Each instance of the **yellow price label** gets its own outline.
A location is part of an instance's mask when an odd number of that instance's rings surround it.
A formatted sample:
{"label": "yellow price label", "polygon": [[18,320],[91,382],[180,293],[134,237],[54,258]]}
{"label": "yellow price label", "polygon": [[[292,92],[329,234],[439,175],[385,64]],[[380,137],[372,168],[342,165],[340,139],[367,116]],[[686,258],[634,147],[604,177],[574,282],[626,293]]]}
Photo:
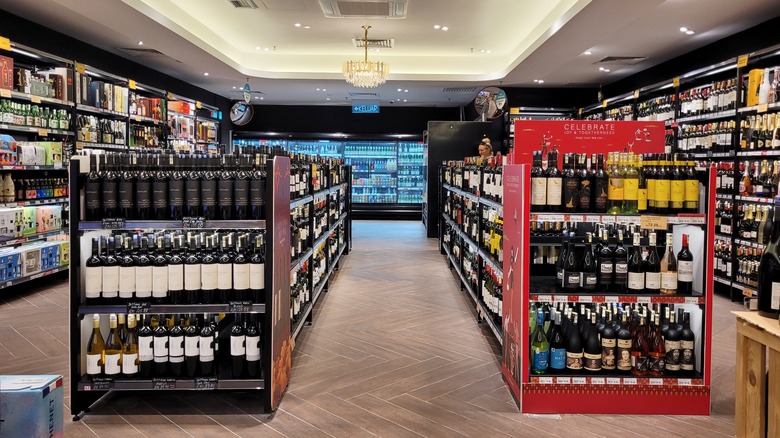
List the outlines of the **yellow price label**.
{"label": "yellow price label", "polygon": [[128,79],[128,88],[131,90],[135,90],[136,88],[136,81],[131,79]]}
{"label": "yellow price label", "polygon": [[660,230],[666,230],[668,226],[667,218],[663,216],[643,215],[640,218],[640,225],[641,229]]}
{"label": "yellow price label", "polygon": [[202,105],[200,101],[196,101],[196,107],[197,109],[201,109],[202,107]]}
{"label": "yellow price label", "polygon": [[508,112],[512,115],[515,115],[520,114],[520,107],[510,107],[510,111]]}
{"label": "yellow price label", "polygon": [[640,98],[639,97],[640,91],[637,89],[636,91],[635,89],[633,95],[634,99]]}
{"label": "yellow price label", "polygon": [[137,115],[136,114],[135,119],[137,122],[141,122],[142,120],[141,116]]}
{"label": "yellow price label", "polygon": [[38,131],[38,135],[44,137],[48,136],[48,130],[44,128],[39,128]]}
{"label": "yellow price label", "polygon": [[768,111],[768,104],[760,104],[762,105],[758,105],[757,110],[758,113],[764,113]]}
{"label": "yellow price label", "polygon": [[738,57],[737,63],[737,67],[740,68],[746,67],[748,62],[749,56],[749,55],[745,54],[747,55],[742,55]]}
{"label": "yellow price label", "polygon": [[81,142],[76,142],[76,149],[79,150],[83,150],[84,146],[85,145]]}
{"label": "yellow price label", "polygon": [[0,89],[0,97],[7,98],[11,98],[12,96],[11,90],[5,89]]}
{"label": "yellow price label", "polygon": [[0,37],[0,49],[4,50],[9,51],[11,50],[10,41],[11,40],[5,37]]}
{"label": "yellow price label", "polygon": [[39,96],[31,95],[30,98],[31,103],[38,104],[42,103],[41,102],[41,98]]}
{"label": "yellow price label", "polygon": [[606,100],[603,100],[602,104],[602,108],[606,108],[608,105],[608,100],[604,99]]}
{"label": "yellow price label", "polygon": [[578,115],[582,115],[583,111],[583,108],[578,108]]}
{"label": "yellow price label", "polygon": [[76,63],[76,69],[79,74],[85,74],[86,70],[86,68],[84,64],[80,63]]}
{"label": "yellow price label", "polygon": [[677,88],[680,86],[680,78],[678,77],[674,77],[673,80],[673,85],[676,89]]}
{"label": "yellow price label", "polygon": [[167,99],[172,100],[174,97],[173,93],[171,92],[167,92],[166,95]]}

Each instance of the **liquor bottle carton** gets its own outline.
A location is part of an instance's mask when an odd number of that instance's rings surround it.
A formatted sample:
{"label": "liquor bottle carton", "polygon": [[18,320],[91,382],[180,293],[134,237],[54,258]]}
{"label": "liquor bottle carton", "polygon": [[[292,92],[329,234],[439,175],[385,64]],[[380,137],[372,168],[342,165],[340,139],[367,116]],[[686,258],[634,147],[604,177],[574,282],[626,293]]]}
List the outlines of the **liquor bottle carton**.
{"label": "liquor bottle carton", "polygon": [[63,377],[58,375],[0,375],[0,419],[4,437],[18,437],[41,438],[49,437],[60,438],[64,437],[63,386]]}

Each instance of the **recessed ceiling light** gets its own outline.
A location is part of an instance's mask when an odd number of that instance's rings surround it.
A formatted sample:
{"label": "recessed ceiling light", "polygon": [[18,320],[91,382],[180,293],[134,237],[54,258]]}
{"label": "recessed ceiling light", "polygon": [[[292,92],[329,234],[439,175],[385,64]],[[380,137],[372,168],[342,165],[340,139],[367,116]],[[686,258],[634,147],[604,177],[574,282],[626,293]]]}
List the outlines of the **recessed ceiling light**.
{"label": "recessed ceiling light", "polygon": [[693,35],[695,32],[692,30],[687,30],[685,33],[688,35]]}
{"label": "recessed ceiling light", "polygon": [[448,27],[447,26],[443,26],[441,29],[441,30],[446,31],[448,31]]}
{"label": "recessed ceiling light", "polygon": [[600,72],[601,71],[604,71],[606,69],[603,67],[599,67]]}
{"label": "recessed ceiling light", "polygon": [[320,88],[316,88],[316,91],[320,91],[321,89]]}
{"label": "recessed ceiling light", "polygon": [[680,27],[680,32],[687,32],[688,30],[688,28],[686,27]]}
{"label": "recessed ceiling light", "polygon": [[258,99],[260,98],[257,96],[254,97],[256,101]]}
{"label": "recessed ceiling light", "polygon": [[400,92],[403,90],[400,88],[398,88],[397,91]]}
{"label": "recessed ceiling light", "polygon": [[327,91],[327,89],[323,88],[322,90],[323,92]]}
{"label": "recessed ceiling light", "polygon": [[407,99],[403,99],[403,102],[407,102]]}
{"label": "recessed ceiling light", "polygon": [[308,25],[307,25],[303,27],[305,28],[303,29],[309,29],[312,27]]}
{"label": "recessed ceiling light", "polygon": [[612,70],[608,69],[603,69],[604,72],[609,72]]}
{"label": "recessed ceiling light", "polygon": [[544,80],[540,80],[542,79],[538,80],[538,83],[541,83],[539,84],[544,83]]}
{"label": "recessed ceiling light", "polygon": [[269,51],[269,48],[265,47],[267,48],[264,48],[264,51],[267,51],[265,52]]}
{"label": "recessed ceiling light", "polygon": [[409,93],[407,92],[410,90],[406,89],[404,91],[405,93]]}
{"label": "recessed ceiling light", "polygon": [[203,76],[204,75],[205,76],[209,76],[209,73],[208,72],[204,72]]}
{"label": "recessed ceiling light", "polygon": [[586,51],[582,53],[583,55],[588,56],[592,55],[592,52],[590,51]]}
{"label": "recessed ceiling light", "polygon": [[238,88],[235,86],[233,86],[232,89],[234,89],[234,90]]}
{"label": "recessed ceiling light", "polygon": [[260,100],[264,100],[264,97],[260,97]]}
{"label": "recessed ceiling light", "polygon": [[294,26],[297,27],[301,27],[301,23],[295,23]]}
{"label": "recessed ceiling light", "polygon": [[439,25],[434,25],[433,28],[437,30],[438,30],[442,27]]}
{"label": "recessed ceiling light", "polygon": [[137,45],[138,44],[140,46],[142,46],[144,44],[143,41],[138,41]]}
{"label": "recessed ceiling light", "polygon": [[485,53],[485,50],[483,49],[478,50],[481,52],[479,53]]}
{"label": "recessed ceiling light", "polygon": [[327,101],[330,101],[332,99],[330,98],[326,98]]}
{"label": "recessed ceiling light", "polygon": [[486,53],[490,54],[491,52],[491,50],[486,50]]}
{"label": "recessed ceiling light", "polygon": [[259,50],[261,50],[261,48],[262,47],[258,46],[254,49]]}

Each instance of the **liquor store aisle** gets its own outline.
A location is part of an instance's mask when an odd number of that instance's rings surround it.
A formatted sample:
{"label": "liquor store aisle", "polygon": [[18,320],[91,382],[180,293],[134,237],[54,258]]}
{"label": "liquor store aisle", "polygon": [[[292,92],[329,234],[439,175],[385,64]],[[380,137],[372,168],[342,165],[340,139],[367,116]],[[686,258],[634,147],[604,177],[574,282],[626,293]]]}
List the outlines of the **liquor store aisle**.
{"label": "liquor store aisle", "polygon": [[[422,224],[415,222],[358,221],[353,224],[354,246],[331,287],[315,308],[314,325],[304,329],[294,350],[292,382],[274,418],[260,413],[260,400],[242,393],[122,393],[99,405],[80,422],[72,422],[66,414],[65,433],[66,437],[208,437],[212,436],[271,437],[348,437],[370,436],[401,437],[566,436],[597,437],[628,436],[713,437],[734,435],[735,326],[730,311],[741,308],[722,297],[715,298],[713,346],[713,414],[709,417],[671,416],[598,416],[576,415],[528,417],[519,413],[501,378],[499,348],[486,329],[476,322],[473,301],[462,291],[433,239],[427,239]],[[0,374],[67,374],[67,281],[42,283],[0,298]],[[67,376],[65,394],[70,394]]]}

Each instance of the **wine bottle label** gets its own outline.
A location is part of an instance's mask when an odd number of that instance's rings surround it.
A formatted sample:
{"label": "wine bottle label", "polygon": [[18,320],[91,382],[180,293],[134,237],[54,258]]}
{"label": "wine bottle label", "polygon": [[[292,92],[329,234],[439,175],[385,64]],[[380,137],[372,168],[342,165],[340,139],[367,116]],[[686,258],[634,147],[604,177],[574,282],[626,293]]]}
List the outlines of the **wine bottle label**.
{"label": "wine bottle label", "polygon": [[693,261],[684,261],[680,260],[678,263],[678,272],[677,270],[678,281],[683,282],[693,282]]}
{"label": "wine bottle label", "polygon": [[187,206],[201,206],[200,180],[188,179],[185,182],[185,197]]}
{"label": "wine bottle label", "polygon": [[220,263],[218,266],[218,289],[223,290],[227,290],[232,289],[232,285],[233,275],[232,271],[233,265]]}
{"label": "wine bottle label", "polygon": [[234,185],[233,196],[233,201],[236,206],[247,206],[249,203],[249,180],[241,179],[235,181]]}
{"label": "wine bottle label", "polygon": [[566,368],[572,370],[581,370],[583,365],[583,352],[576,352],[566,351]]}
{"label": "wine bottle label", "polygon": [[641,372],[647,372],[649,364],[648,357],[647,355],[640,351],[631,352],[631,365],[636,371]]}
{"label": "wine bottle label", "polygon": [[607,196],[609,201],[622,201],[624,198],[624,178],[610,178],[609,180]]}
{"label": "wine bottle label", "polygon": [[97,375],[102,373],[102,368],[101,370],[100,361],[103,355],[99,354],[86,354],[86,364],[87,374],[92,375]]}
{"label": "wine bottle label", "polygon": [[638,203],[637,205],[639,212],[647,210],[648,204],[648,189],[646,188],[639,188],[638,191]]}
{"label": "wine bottle label", "polygon": [[264,205],[264,200],[265,182],[259,179],[254,179],[250,181],[250,203],[253,205]]}
{"label": "wine bottle label", "polygon": [[156,298],[163,298],[167,296],[168,289],[168,265],[164,266],[154,266],[152,269],[152,295]]}
{"label": "wine bottle label", "polygon": [[152,292],[153,282],[152,266],[140,266],[135,268],[135,283],[136,297],[141,298],[150,297]]}
{"label": "wine bottle label", "polygon": [[246,361],[259,361],[261,356],[261,352],[260,345],[261,340],[260,336],[246,336]]}
{"label": "wine bottle label", "polygon": [[596,372],[602,370],[602,357],[601,353],[595,354],[584,353],[584,368],[589,371]]}
{"label": "wine bottle label", "polygon": [[601,344],[602,348],[601,357],[601,368],[608,370],[614,370],[616,367],[616,347],[617,343],[616,339],[612,338],[602,338]]}
{"label": "wine bottle label", "polygon": [[562,370],[566,368],[566,352],[565,348],[560,348],[550,347],[550,368],[558,370]]}
{"label": "wine bottle label", "polygon": [[201,289],[201,264],[188,264],[184,266],[184,289],[190,291],[196,291]]}
{"label": "wine bottle label", "polygon": [[574,178],[565,178],[563,183],[564,187],[564,206],[568,209],[572,210],[578,208],[580,200],[578,199],[579,193],[579,182],[576,177]]}
{"label": "wine bottle label", "polygon": [[102,195],[102,207],[105,209],[111,209],[116,208],[117,204],[117,183],[114,181],[110,181],[104,180],[102,188],[103,197]]}
{"label": "wine bottle label", "polygon": [[245,336],[231,336],[230,341],[230,350],[232,356],[244,356],[246,353],[245,340]]}
{"label": "wine bottle label", "polygon": [[134,196],[133,185],[132,181],[123,181],[118,184],[117,198],[119,207],[125,209],[132,209],[134,205]]}
{"label": "wine bottle label", "polygon": [[220,206],[231,206],[233,197],[233,180],[218,180],[218,202]]}
{"label": "wine bottle label", "polygon": [[122,298],[132,298],[134,293],[136,289],[136,269],[133,265],[133,267],[119,267],[119,296]]}
{"label": "wine bottle label", "polygon": [[680,369],[684,371],[693,371],[695,366],[694,345],[694,341],[688,341],[682,340],[680,343],[681,348],[680,365]]}
{"label": "wine bottle label", "polygon": [[628,272],[628,288],[633,290],[638,291],[644,290],[645,286],[645,277],[644,273]]}
{"label": "wine bottle label", "polygon": [[205,291],[212,291],[218,288],[218,264],[202,264],[201,267],[201,289]]}
{"label": "wine bottle label", "polygon": [[151,183],[148,181],[137,181],[135,187],[135,205],[139,208],[151,208]]}
{"label": "wine bottle label", "polygon": [[645,272],[645,287],[650,290],[659,290],[661,286],[661,274],[654,272]]}
{"label": "wine bottle label", "polygon": [[215,351],[214,346],[215,344],[215,340],[213,336],[201,336],[199,344],[199,357],[201,362],[208,362],[214,360]]}
{"label": "wine bottle label", "polygon": [[168,346],[169,340],[167,336],[163,337],[153,336],[153,348],[155,360],[156,362],[158,357],[166,357],[166,360],[169,353]]}
{"label": "wine bottle label", "polygon": [[86,298],[99,298],[102,290],[102,267],[98,266],[99,267],[86,267],[85,278],[85,292]]}
{"label": "wine bottle label", "polygon": [[168,265],[168,287],[170,291],[181,291],[184,287],[184,272],[183,265],[179,264],[175,265]]}
{"label": "wine bottle label", "polygon": [[547,205],[556,206],[562,205],[562,178],[547,178],[547,199],[546,201]]}
{"label": "wine bottle label", "polygon": [[617,339],[617,369],[621,371],[630,371],[632,366],[631,352],[632,340],[628,339]]}
{"label": "wine bottle label", "polygon": [[600,272],[603,274],[609,274],[611,275],[614,269],[614,266],[612,262],[606,262],[606,261],[601,263],[600,268]]}
{"label": "wine bottle label", "polygon": [[167,208],[168,202],[168,194],[169,194],[167,181],[164,180],[160,181],[154,181],[152,184],[152,203],[154,208],[159,209],[163,209]]}
{"label": "wine bottle label", "polygon": [[671,272],[665,272],[661,273],[661,288],[666,289],[673,290],[677,290],[677,274],[676,270]]}
{"label": "wine bottle label", "polygon": [[541,177],[531,178],[531,204],[534,206],[542,206],[546,204],[547,190],[547,178]]}
{"label": "wine bottle label", "polygon": [[99,182],[90,182],[85,183],[85,205],[88,210],[91,209],[99,210],[101,207],[101,188]]}
{"label": "wine bottle label", "polygon": [[598,276],[594,273],[583,273],[582,276],[582,282],[581,287],[582,287],[590,289],[594,288],[596,286],[598,282]]}
{"label": "wine bottle label", "polygon": [[169,357],[169,361],[172,363],[183,363],[184,361],[184,357],[183,355],[179,356],[170,355]]}
{"label": "wine bottle label", "polygon": [[698,202],[699,196],[698,190],[699,188],[699,184],[698,180],[685,180],[684,200],[687,202]]}
{"label": "wine bottle label", "polygon": [[670,184],[670,198],[671,204],[673,208],[682,208],[684,200],[685,190],[685,182],[681,180],[672,180]]}
{"label": "wine bottle label", "polygon": [[184,204],[184,182],[181,180],[170,180],[167,185],[168,185],[168,204],[172,207],[182,207]]}
{"label": "wine bottle label", "polygon": [[665,349],[666,353],[665,362],[665,369],[669,371],[680,371],[680,356],[681,352],[680,349],[681,345],[680,341],[673,341],[665,340]]}
{"label": "wine bottle label", "polygon": [[771,293],[770,308],[773,310],[780,310],[780,282],[772,282]]}
{"label": "wine bottle label", "polygon": [[154,354],[153,346],[153,342],[154,338],[151,336],[139,336],[138,340],[139,354],[139,360],[144,362],[153,360]]}
{"label": "wine bottle label", "polygon": [[581,278],[581,272],[565,272],[565,288],[576,288],[580,286]]}
{"label": "wine bottle label", "polygon": [[249,288],[253,290],[261,290],[265,288],[265,272],[264,263],[253,263],[249,265]]}
{"label": "wine bottle label", "polygon": [[647,370],[652,373],[657,374],[663,373],[665,369],[665,353],[655,353],[651,352],[647,359]]}
{"label": "wine bottle label", "polygon": [[206,180],[204,179],[201,183],[201,202],[203,206],[216,206],[217,186],[217,181],[212,179],[210,180]]}
{"label": "wine bottle label", "polygon": [[549,351],[545,349],[542,349],[534,347],[532,350],[532,370],[538,370],[543,371],[547,369],[549,364]]}
{"label": "wine bottle label", "polygon": [[184,336],[169,336],[169,354],[172,360],[174,356],[175,357],[184,356]]}
{"label": "wine bottle label", "polygon": [[138,373],[138,363],[139,353],[129,353],[125,352],[122,356],[122,373],[126,375],[133,375]]}
{"label": "wine bottle label", "polygon": [[660,179],[656,180],[655,187],[655,202],[656,207],[663,208],[669,208],[670,192],[670,180]]}
{"label": "wine bottle label", "polygon": [[195,356],[199,356],[200,352],[199,342],[201,337],[197,336],[186,336],[184,344],[184,355],[190,357]]}
{"label": "wine bottle label", "polygon": [[595,185],[594,204],[596,211],[606,211],[608,202],[608,182],[605,178],[605,180],[597,180]]}
{"label": "wine bottle label", "polygon": [[122,355],[118,354],[105,354],[105,358],[104,369],[105,374],[110,376],[117,375],[121,373],[121,367],[119,361]]}
{"label": "wine bottle label", "polygon": [[104,266],[102,270],[102,296],[105,298],[115,298],[118,296],[119,280],[119,266]]}
{"label": "wine bottle label", "polygon": [[250,276],[249,273],[249,264],[245,263],[243,264],[233,264],[233,288],[236,290],[244,290],[249,289]]}
{"label": "wine bottle label", "polygon": [[632,178],[624,178],[623,181],[623,199],[631,201],[638,200],[638,189],[639,191],[638,183],[638,179]]}

